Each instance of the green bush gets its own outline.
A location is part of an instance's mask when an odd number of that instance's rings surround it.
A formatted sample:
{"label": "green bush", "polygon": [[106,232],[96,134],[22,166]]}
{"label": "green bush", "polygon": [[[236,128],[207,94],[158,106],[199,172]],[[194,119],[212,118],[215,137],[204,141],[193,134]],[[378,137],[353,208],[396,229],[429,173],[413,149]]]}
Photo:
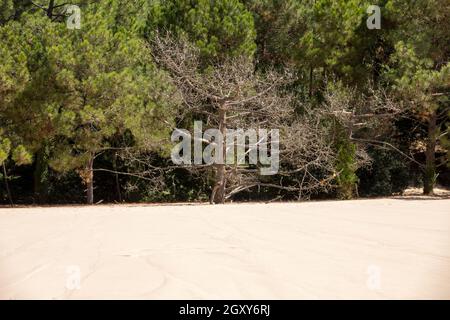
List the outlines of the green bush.
{"label": "green bush", "polygon": [[409,164],[400,154],[392,150],[379,149],[375,148],[370,148],[368,152],[373,161],[370,167],[358,170],[358,176],[360,181],[359,186],[359,192],[361,196],[388,196],[394,193],[402,193],[414,179],[414,175],[409,173]]}
{"label": "green bush", "polygon": [[341,199],[352,199],[358,182],[358,177],[355,172],[356,170],[356,146],[348,140],[342,139],[338,145],[338,151],[337,158],[336,169],[339,174],[337,178],[338,188],[338,197]]}

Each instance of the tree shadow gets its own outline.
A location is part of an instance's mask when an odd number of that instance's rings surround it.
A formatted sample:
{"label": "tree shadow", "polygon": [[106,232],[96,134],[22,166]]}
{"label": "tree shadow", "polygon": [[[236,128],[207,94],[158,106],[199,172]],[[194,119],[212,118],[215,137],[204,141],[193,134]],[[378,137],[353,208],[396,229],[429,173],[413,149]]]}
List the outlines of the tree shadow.
{"label": "tree shadow", "polygon": [[450,198],[450,194],[446,194],[442,195],[435,195],[431,196],[419,195],[415,195],[399,196],[395,196],[391,197],[392,199],[403,200],[428,200],[426,201],[433,200],[449,200]]}

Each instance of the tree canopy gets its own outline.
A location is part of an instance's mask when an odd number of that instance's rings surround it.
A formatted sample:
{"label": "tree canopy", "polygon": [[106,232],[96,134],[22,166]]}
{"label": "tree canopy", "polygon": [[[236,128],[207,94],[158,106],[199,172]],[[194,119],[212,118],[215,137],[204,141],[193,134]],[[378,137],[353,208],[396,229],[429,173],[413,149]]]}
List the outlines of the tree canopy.
{"label": "tree canopy", "polygon": [[[376,195],[388,190],[400,192],[409,185],[423,185],[425,194],[432,194],[435,184],[450,185],[449,156],[450,35],[449,26],[450,4],[448,0],[416,1],[386,0],[375,1],[287,0],[112,0],[100,1],[78,0],[70,4],[59,0],[20,1],[0,0],[0,160],[3,182],[0,192],[0,201],[31,203],[39,202],[154,201],[217,200],[290,199],[336,197],[347,199],[361,195]],[[193,166],[188,168],[170,163],[171,134],[175,128],[191,129],[194,121],[202,121],[209,128],[280,128],[280,172],[271,176],[257,176],[253,166]],[[367,23],[373,4],[380,7],[380,29],[368,28]],[[163,38],[174,46],[155,46]],[[79,27],[69,27],[74,20]]]}

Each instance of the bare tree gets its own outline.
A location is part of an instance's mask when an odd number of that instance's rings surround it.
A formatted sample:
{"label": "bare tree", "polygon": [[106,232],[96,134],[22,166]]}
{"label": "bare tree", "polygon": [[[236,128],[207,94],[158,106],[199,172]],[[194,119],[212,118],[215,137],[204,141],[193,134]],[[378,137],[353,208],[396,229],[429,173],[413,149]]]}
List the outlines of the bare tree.
{"label": "bare tree", "polygon": [[347,130],[348,139],[358,144],[362,150],[366,144],[382,146],[389,148],[401,154],[406,158],[422,166],[410,155],[404,153],[395,146],[382,138],[393,129],[393,121],[406,117],[406,109],[402,104],[395,101],[391,95],[383,88],[375,88],[370,84],[366,94],[358,93],[357,88],[344,87],[340,84],[334,83],[327,87],[325,94],[325,102],[323,106],[324,112],[329,115],[343,127]]}
{"label": "bare tree", "polygon": [[[262,182],[258,175],[258,168],[253,166],[223,163],[214,165],[214,183],[210,199],[211,203],[222,203],[237,193],[257,187],[266,187],[283,189],[292,192],[298,192],[301,198],[303,191],[324,188],[330,185],[335,173],[333,169],[333,151],[327,144],[322,127],[319,113],[305,112],[299,114],[295,109],[293,96],[285,88],[294,78],[288,71],[278,72],[272,69],[256,72],[252,59],[245,57],[233,57],[219,63],[204,64],[197,49],[188,42],[168,36],[156,36],[150,46],[156,62],[170,74],[173,82],[179,90],[183,100],[184,112],[205,119],[209,127],[218,128],[225,139],[227,129],[246,128],[276,128],[280,130],[280,162],[289,163],[289,171],[280,172],[278,183]],[[291,172],[303,172],[303,179],[295,185],[283,185],[283,175],[287,175]],[[314,169],[320,169],[324,175],[324,180],[314,176]],[[228,149],[223,138],[221,147],[224,155]],[[268,144],[268,140],[258,140],[258,144]]]}
{"label": "bare tree", "polygon": [[423,167],[421,164],[414,159],[413,155],[405,153],[391,141],[389,137],[395,133],[395,127],[393,122],[405,116],[405,109],[402,104],[395,101],[392,95],[382,88],[376,88],[370,83],[364,93],[352,87],[345,86],[338,82],[329,82],[324,93],[325,100],[322,106],[322,112],[330,118],[335,126],[339,128],[347,141],[351,142],[356,148],[355,170],[371,164],[371,160],[366,151],[367,146],[371,145],[375,147],[393,150],[409,160]]}

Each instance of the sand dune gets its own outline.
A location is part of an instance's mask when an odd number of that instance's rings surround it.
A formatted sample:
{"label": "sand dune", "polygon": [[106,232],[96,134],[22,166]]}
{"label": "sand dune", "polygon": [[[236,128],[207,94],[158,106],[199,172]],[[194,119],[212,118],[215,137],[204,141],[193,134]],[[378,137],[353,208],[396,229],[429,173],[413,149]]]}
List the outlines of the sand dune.
{"label": "sand dune", "polygon": [[112,206],[0,209],[0,299],[92,299],[96,298],[179,299],[347,299],[450,298],[450,200],[415,200],[381,199],[373,200],[267,204],[233,204],[221,206]]}

